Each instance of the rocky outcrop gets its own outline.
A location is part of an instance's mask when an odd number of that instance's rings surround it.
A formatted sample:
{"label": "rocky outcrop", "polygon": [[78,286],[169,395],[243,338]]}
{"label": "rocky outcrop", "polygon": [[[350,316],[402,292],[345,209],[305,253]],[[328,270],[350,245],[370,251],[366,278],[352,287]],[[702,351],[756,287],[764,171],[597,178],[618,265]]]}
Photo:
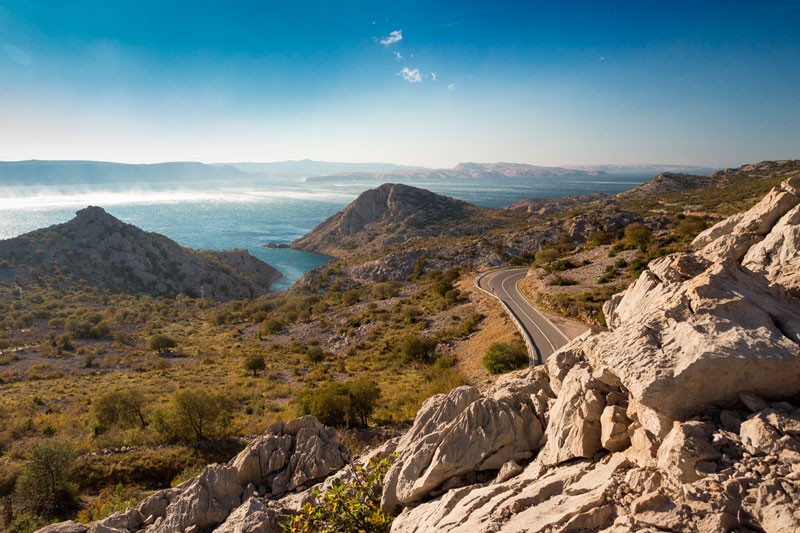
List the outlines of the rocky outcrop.
{"label": "rocky outcrop", "polygon": [[389,512],[398,505],[404,506],[418,502],[447,489],[470,483],[489,474],[492,478],[508,461],[527,461],[539,446],[543,434],[541,422],[537,416],[532,395],[543,386],[537,381],[525,379],[522,386],[505,384],[488,392],[485,396],[472,387],[457,388],[447,395],[434,396],[425,403],[418,413],[413,427],[401,440],[396,449],[397,459],[384,480],[383,507]]}
{"label": "rocky outcrop", "polygon": [[481,209],[461,201],[407,185],[388,183],[364,192],[343,210],[320,224],[306,235],[290,244],[294,248],[333,255],[343,255],[349,250],[368,245],[371,249],[386,245],[400,243],[414,237],[437,237],[445,233],[451,237],[464,233],[455,225]]}
{"label": "rocky outcrop", "polygon": [[720,178],[712,176],[702,176],[678,173],[664,172],[650,180],[627,191],[617,194],[617,198],[631,199],[642,198],[646,198],[655,195],[701,188],[712,186],[720,183]]}
{"label": "rocky outcrop", "polygon": [[309,498],[299,494],[339,471],[349,462],[351,456],[334,429],[321,425],[314,417],[307,416],[285,423],[279,423],[269,428],[265,434],[254,440],[228,464],[216,464],[206,467],[201,474],[177,487],[156,492],[141,502],[138,507],[115,513],[104,519],[85,526],[70,521],[45,528],[51,533],[127,533],[135,532],[160,533],[182,533],[186,531],[218,531],[222,533],[276,533],[282,530],[280,525],[287,515],[286,509],[297,508],[288,503],[284,506],[276,501],[284,496]]}
{"label": "rocky outcrop", "polygon": [[[796,272],[741,263],[751,250],[759,250],[772,232],[790,236],[795,226],[793,210],[800,202],[791,179],[750,211],[707,232],[705,246],[748,235],[746,253],[709,256],[703,251],[670,256],[658,260],[624,293],[613,298],[605,307],[610,331],[582,336],[555,353],[546,363],[547,380],[534,380],[532,370],[500,381],[487,398],[524,393],[538,420],[546,422],[542,441],[529,447],[530,454],[486,481],[461,469],[456,486],[431,487],[399,502],[405,507],[394,523],[392,531],[629,531],[634,530],[723,531],[735,528],[761,528],[765,531],[794,531],[800,527],[800,513],[789,504],[800,495],[800,427],[796,405],[779,400],[800,394],[800,303],[789,290]],[[439,437],[426,441],[450,423],[417,431],[416,446],[407,444],[395,467],[398,480],[403,466],[432,455]],[[471,451],[449,456],[449,463],[469,468]],[[777,255],[784,264],[797,258],[797,250],[789,247]],[[386,490],[395,495],[394,477],[387,476]],[[427,470],[421,469],[411,480],[424,480]],[[430,409],[422,409],[416,422],[423,422]],[[480,405],[480,399],[470,398],[466,405]]]}
{"label": "rocky outcrop", "polygon": [[[277,270],[252,256],[245,249],[222,252],[200,252],[183,247],[163,235],[147,232],[114,218],[99,207],[88,207],[78,212],[73,220],[0,242],[0,258],[5,260],[0,269],[0,281],[29,283],[39,281],[46,276],[58,276],[62,283],[74,282],[81,283],[90,282],[96,286],[119,292],[156,296],[174,296],[179,294],[223,300],[255,297],[266,293],[270,285],[282,276]],[[37,269],[33,275],[29,267],[34,265]]]}

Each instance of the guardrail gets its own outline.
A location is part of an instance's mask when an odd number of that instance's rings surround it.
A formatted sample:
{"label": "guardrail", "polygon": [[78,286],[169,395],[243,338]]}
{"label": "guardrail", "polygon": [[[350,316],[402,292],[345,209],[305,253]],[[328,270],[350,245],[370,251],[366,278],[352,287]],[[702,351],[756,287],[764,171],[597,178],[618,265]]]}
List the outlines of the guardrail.
{"label": "guardrail", "polygon": [[511,318],[521,335],[528,351],[529,357],[529,366],[541,365],[543,362],[540,353],[527,330],[523,325],[516,313],[501,299],[495,294],[486,290],[480,286],[480,281],[486,276],[495,271],[489,271],[480,275],[474,279],[474,285],[481,291],[497,300],[505,311]]}

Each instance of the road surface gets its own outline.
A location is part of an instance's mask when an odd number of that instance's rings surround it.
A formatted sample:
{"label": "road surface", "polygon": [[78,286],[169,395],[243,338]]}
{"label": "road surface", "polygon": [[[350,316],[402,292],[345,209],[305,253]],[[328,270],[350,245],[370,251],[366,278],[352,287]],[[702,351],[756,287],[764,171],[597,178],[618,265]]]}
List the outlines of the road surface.
{"label": "road surface", "polygon": [[565,336],[537,310],[529,302],[519,291],[518,284],[525,276],[528,270],[527,268],[517,268],[515,269],[506,269],[490,272],[480,276],[475,280],[478,287],[491,294],[505,303],[507,307],[522,326],[529,338],[535,353],[530,355],[536,364],[541,364],[553,353],[568,342]]}

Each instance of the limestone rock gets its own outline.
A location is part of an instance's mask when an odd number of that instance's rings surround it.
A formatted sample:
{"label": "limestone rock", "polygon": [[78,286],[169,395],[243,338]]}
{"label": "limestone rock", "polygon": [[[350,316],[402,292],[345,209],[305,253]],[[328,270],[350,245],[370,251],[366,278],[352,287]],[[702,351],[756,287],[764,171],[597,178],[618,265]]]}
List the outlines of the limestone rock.
{"label": "limestone rock", "polygon": [[[462,387],[453,391],[445,398],[439,397],[427,402],[418,414],[414,425],[407,435],[413,438],[403,437],[397,449],[398,458],[384,480],[383,507],[390,510],[398,504],[406,505],[426,499],[436,489],[447,483],[477,472],[499,470],[506,461],[529,459],[538,447],[543,433],[541,424],[535,413],[528,390],[515,392],[504,388],[482,398],[475,389]],[[438,426],[432,426],[431,421],[437,419],[445,422]],[[442,418],[445,411],[452,414],[449,420]]]}
{"label": "limestone rock", "polygon": [[691,422],[677,423],[663,441],[658,451],[658,468],[684,483],[696,481],[702,477],[697,470],[698,463],[705,461],[715,461],[721,456],[710,444],[710,430],[709,426],[701,422]]}
{"label": "limestone rock", "polygon": [[231,463],[239,475],[239,483],[245,486],[249,484],[262,488],[262,492],[276,498],[295,490],[303,490],[342,468],[349,461],[349,453],[341,442],[335,430],[322,425],[313,417],[306,416],[287,423],[272,426],[266,433],[249,444]]}
{"label": "limestone rock", "polygon": [[224,521],[232,509],[240,505],[243,488],[239,483],[237,470],[233,466],[221,465],[210,465],[204,469],[200,476],[191,481],[176,501],[167,507],[164,521],[155,529],[159,533],[172,533],[183,532],[188,526],[196,526],[202,530],[218,525]]}
{"label": "limestone rock", "polygon": [[73,521],[66,521],[46,526],[36,531],[36,533],[85,533],[89,530],[87,526]]}
{"label": "limestone rock", "polygon": [[612,451],[622,451],[630,445],[630,438],[628,432],[628,428],[631,422],[626,415],[626,409],[617,405],[612,406],[607,406],[603,411],[600,419],[601,429],[601,444],[603,448]]}
{"label": "limestone rock", "polygon": [[800,331],[800,305],[779,288],[770,286],[763,276],[745,269],[729,258],[684,282],[663,282],[647,271],[621,296],[605,307],[611,331],[590,337],[583,345],[587,360],[595,369],[606,368],[619,379],[638,403],[672,419],[686,418],[714,404],[737,404],[739,392],[747,390],[768,396],[791,396],[800,392],[800,349],[797,336]]}
{"label": "limestone rock", "polygon": [[601,429],[600,418],[605,407],[605,395],[609,390],[608,386],[595,379],[586,364],[578,364],[572,368],[566,376],[557,399],[550,412],[550,422],[546,430],[546,443],[536,460],[545,466],[558,464],[576,458],[592,458],[601,448]]}
{"label": "limestone rock", "polygon": [[276,512],[268,507],[256,498],[251,497],[245,501],[242,505],[229,514],[225,522],[214,530],[215,533],[280,533],[281,529]]}

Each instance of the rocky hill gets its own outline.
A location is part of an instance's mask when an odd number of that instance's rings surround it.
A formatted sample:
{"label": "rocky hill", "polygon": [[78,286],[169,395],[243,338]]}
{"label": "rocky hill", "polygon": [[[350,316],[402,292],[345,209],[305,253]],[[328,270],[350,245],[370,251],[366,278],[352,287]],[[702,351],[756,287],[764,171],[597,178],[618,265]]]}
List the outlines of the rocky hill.
{"label": "rocky hill", "polygon": [[407,185],[386,183],[377,188],[366,191],[343,210],[320,224],[306,235],[290,244],[292,248],[338,256],[347,255],[348,251],[358,249],[363,253],[365,245],[373,249],[423,236],[432,237],[444,234],[455,236],[475,228],[459,228],[458,223],[465,221],[472,215],[479,213],[481,209],[461,201]]}
{"label": "rocky hill", "polygon": [[269,286],[281,276],[278,271],[243,250],[220,252],[201,252],[182,247],[163,235],[146,232],[113,217],[99,207],[86,207],[69,222],[34,231],[15,238],[0,241],[0,283],[22,285],[50,280],[61,286],[74,283],[88,283],[117,292],[125,292],[138,295],[169,296],[184,294],[198,297],[202,295],[219,300],[238,299],[258,296],[267,292]]}
{"label": "rocky hill", "polygon": [[654,178],[629,190],[617,194],[617,198],[635,198],[700,188],[716,185],[720,180],[714,177],[716,173],[711,176],[700,176],[688,174],[674,173],[661,173]]}
{"label": "rocky hill", "polygon": [[[377,456],[395,453],[394,464],[383,479],[382,507],[389,513],[399,513],[392,525],[392,532],[542,531],[547,532],[602,531],[612,533],[632,531],[747,531],[786,532],[800,530],[800,335],[800,269],[800,175],[775,188],[754,208],[725,220],[696,237],[696,250],[658,258],[628,289],[605,304],[609,330],[579,337],[549,358],[544,366],[507,374],[485,393],[467,385],[428,399],[405,435],[370,453]],[[278,532],[281,517],[297,512],[302,504],[319,499],[308,487],[329,475],[345,480],[350,469],[338,470],[348,457],[336,435],[308,418],[272,428],[227,465],[211,465],[198,477],[178,487],[154,494],[138,506],[91,525],[94,531],[207,531]],[[69,523],[49,527],[49,531],[84,533],[88,527]],[[324,493],[333,485],[327,481],[316,487]]]}

